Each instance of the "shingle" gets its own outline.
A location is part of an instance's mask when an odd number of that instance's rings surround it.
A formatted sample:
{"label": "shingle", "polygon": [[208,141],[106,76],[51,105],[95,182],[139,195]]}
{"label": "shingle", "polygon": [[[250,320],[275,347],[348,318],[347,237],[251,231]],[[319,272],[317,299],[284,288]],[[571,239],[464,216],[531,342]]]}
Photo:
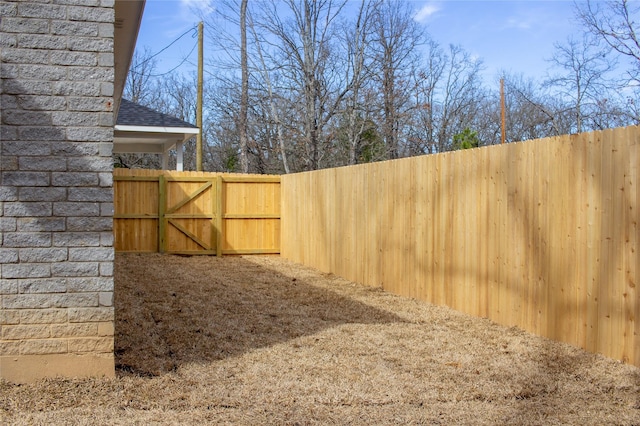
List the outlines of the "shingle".
{"label": "shingle", "polygon": [[196,126],[172,116],[162,113],[135,103],[123,98],[121,101],[117,119],[117,125],[139,126],[160,127],[196,128]]}

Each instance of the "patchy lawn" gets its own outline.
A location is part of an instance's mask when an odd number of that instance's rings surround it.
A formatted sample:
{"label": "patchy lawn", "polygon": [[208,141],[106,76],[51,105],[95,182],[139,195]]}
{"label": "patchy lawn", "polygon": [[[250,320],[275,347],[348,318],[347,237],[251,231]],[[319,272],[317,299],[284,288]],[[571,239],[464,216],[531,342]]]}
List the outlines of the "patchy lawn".
{"label": "patchy lawn", "polygon": [[22,386],[0,383],[0,421],[9,424],[277,424],[304,425],[308,424],[545,425],[640,425],[640,369],[509,328],[410,299],[398,297],[272,257],[186,257],[152,254],[117,254],[116,259],[116,379],[48,380]]}

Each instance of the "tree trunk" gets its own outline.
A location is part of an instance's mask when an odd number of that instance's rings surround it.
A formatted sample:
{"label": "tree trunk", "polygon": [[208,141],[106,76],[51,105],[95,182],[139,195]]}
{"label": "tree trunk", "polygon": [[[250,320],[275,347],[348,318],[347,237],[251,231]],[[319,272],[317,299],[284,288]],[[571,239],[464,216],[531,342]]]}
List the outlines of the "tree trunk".
{"label": "tree trunk", "polygon": [[238,122],[240,145],[240,162],[242,173],[249,173],[248,144],[248,81],[249,77],[248,72],[247,45],[247,35],[246,24],[247,20],[246,16],[248,0],[241,0],[240,17],[241,53],[241,92],[240,109]]}

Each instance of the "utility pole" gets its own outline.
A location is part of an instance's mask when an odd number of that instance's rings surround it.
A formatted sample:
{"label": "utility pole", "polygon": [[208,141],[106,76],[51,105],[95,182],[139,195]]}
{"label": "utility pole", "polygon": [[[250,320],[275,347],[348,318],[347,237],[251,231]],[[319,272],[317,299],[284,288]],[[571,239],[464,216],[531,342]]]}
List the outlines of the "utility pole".
{"label": "utility pole", "polygon": [[505,112],[505,107],[504,84],[504,78],[500,78],[500,89],[501,111],[501,144],[504,144],[506,139]]}
{"label": "utility pole", "polygon": [[203,96],[203,22],[201,21],[198,25],[198,78],[197,87],[196,126],[199,128],[196,143],[196,171],[203,171],[202,164],[202,130],[203,122],[202,118]]}

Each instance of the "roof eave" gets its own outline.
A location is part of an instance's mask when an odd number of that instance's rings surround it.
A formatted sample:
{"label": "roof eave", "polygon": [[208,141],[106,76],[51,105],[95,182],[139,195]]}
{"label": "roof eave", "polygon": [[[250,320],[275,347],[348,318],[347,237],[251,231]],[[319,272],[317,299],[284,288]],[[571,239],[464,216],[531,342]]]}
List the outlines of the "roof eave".
{"label": "roof eave", "polygon": [[113,110],[115,115],[117,115],[131,61],[135,50],[135,46],[145,5],[145,0],[116,0],[114,8],[115,12],[114,35],[114,77]]}
{"label": "roof eave", "polygon": [[200,132],[198,128],[187,127],[170,127],[148,126],[122,125],[116,125],[114,130],[121,131],[131,132],[152,133],[182,133],[192,135],[196,135]]}

